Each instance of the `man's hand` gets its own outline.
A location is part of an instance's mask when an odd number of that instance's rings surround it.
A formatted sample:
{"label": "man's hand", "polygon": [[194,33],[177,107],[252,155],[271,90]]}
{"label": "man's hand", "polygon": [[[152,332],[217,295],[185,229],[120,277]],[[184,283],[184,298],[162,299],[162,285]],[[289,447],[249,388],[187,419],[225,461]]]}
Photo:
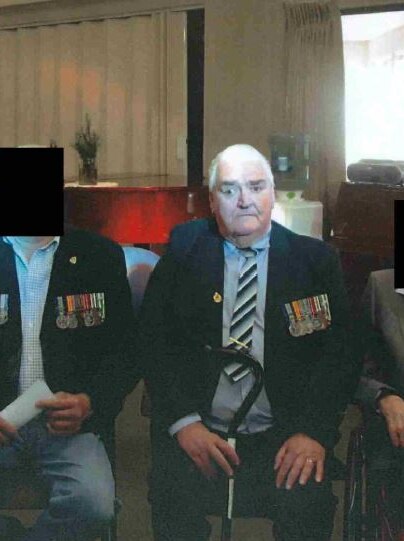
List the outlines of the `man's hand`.
{"label": "man's hand", "polygon": [[392,444],[396,447],[404,447],[404,400],[400,397],[396,395],[389,395],[379,400],[379,408],[386,420],[387,426]]}
{"label": "man's hand", "polygon": [[233,470],[230,464],[239,465],[240,461],[238,456],[234,449],[223,439],[219,436],[211,432],[200,422],[195,422],[181,429],[177,434],[177,440],[180,446],[188,455],[193,461],[198,468],[207,478],[214,477],[216,474],[214,463],[220,466],[228,476],[233,475]]}
{"label": "man's hand", "polygon": [[0,418],[0,447],[9,444],[11,440],[18,438],[18,433],[16,428],[1,417]]}
{"label": "man's hand", "polygon": [[36,403],[37,407],[47,410],[48,423],[47,424],[49,432],[55,435],[72,435],[79,432],[83,423],[91,414],[91,405],[90,398],[85,393],[77,394],[72,394],[64,392],[58,392],[53,399],[41,400]]}
{"label": "man's hand", "polygon": [[315,469],[315,481],[322,482],[324,475],[325,448],[315,440],[302,433],[298,433],[289,438],[285,441],[276,455],[274,469],[278,470],[276,480],[276,485],[279,489],[286,480],[286,488],[290,490],[298,479],[301,485],[305,485]]}

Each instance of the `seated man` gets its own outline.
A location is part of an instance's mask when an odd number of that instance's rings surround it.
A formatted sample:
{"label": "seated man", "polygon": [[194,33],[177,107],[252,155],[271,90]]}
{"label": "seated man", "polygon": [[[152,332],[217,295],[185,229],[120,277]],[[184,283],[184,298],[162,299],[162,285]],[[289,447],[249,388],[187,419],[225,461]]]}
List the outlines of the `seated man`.
{"label": "seated man", "polygon": [[[19,532],[18,538],[27,541],[94,540],[114,515],[114,481],[109,461],[100,434],[110,432],[125,395],[134,384],[136,367],[129,355],[129,343],[133,327],[133,314],[122,249],[110,240],[82,231],[72,231],[61,237],[2,237],[0,241],[0,329],[1,341],[0,410],[37,381],[43,379],[55,394],[54,398],[38,402],[37,406],[44,409],[42,414],[18,430],[0,416],[0,469],[2,481],[1,503],[5,504],[6,482],[13,482],[16,467],[35,468],[50,484],[49,506],[30,530]],[[11,532],[4,531],[2,538],[12,541]]]}
{"label": "seated man", "polygon": [[[213,160],[210,170],[210,200],[214,219],[182,225],[173,231],[171,248],[157,265],[146,292],[140,323],[141,354],[145,363],[152,401],[152,461],[151,496],[154,537],[156,541],[206,541],[211,530],[204,516],[215,506],[217,511],[223,507],[226,476],[236,470],[236,512],[265,514],[274,520],[277,540],[326,540],[330,538],[336,502],[326,470],[327,456],[338,439],[337,424],[355,385],[357,369],[349,344],[349,317],[338,259],[332,248],[320,241],[295,234],[271,220],[274,197],[273,177],[267,160],[255,149],[247,145],[234,145],[224,150]],[[214,351],[224,346],[247,349],[265,369],[265,386],[239,428],[237,452],[225,441],[229,422],[254,383],[250,372],[236,382],[216,360]]]}
{"label": "seated man", "polygon": [[404,539],[404,375],[404,347],[403,334],[401,329],[404,316],[404,297],[394,290],[394,269],[389,269],[371,273],[364,296],[362,325],[363,324],[361,335],[364,339],[363,351],[366,360],[356,396],[364,407],[366,431],[365,436],[365,446],[369,469],[372,476],[381,476],[383,483],[389,486],[389,503],[391,518],[401,531],[400,539]]}

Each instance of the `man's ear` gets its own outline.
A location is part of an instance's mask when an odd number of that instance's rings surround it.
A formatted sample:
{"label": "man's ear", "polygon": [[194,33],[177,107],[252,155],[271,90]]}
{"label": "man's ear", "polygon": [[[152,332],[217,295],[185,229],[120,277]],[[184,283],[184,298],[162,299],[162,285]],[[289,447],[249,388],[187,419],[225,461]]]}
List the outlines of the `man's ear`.
{"label": "man's ear", "polygon": [[211,212],[214,216],[215,213],[214,208],[213,197],[212,192],[209,192],[209,203]]}

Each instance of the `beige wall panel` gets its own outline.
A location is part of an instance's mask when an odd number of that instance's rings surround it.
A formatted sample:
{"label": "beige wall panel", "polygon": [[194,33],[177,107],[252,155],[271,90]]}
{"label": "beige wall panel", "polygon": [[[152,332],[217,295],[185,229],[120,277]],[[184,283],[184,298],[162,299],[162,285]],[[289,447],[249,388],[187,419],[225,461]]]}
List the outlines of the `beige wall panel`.
{"label": "beige wall panel", "polygon": [[0,50],[2,53],[0,56],[0,79],[2,82],[0,96],[0,116],[1,120],[0,139],[0,146],[7,147],[11,147],[16,145],[16,108],[15,104],[16,82],[16,72],[17,52],[16,31],[5,32],[0,34]]}
{"label": "beige wall panel", "polygon": [[236,143],[250,143],[268,156],[268,136],[282,128],[285,96],[285,72],[283,47],[284,33],[283,11],[280,3],[273,3],[260,0],[228,0],[220,2],[213,0],[207,0],[205,11],[205,108],[204,168],[206,176],[208,165],[216,153],[228,145]]}
{"label": "beige wall panel", "polygon": [[35,106],[38,94],[38,57],[39,35],[37,29],[29,29],[20,31],[17,38],[17,60],[16,64],[17,72],[16,74],[19,91],[16,96],[17,108],[17,121],[16,125],[17,137],[16,145],[31,144],[38,144],[39,135],[38,124],[38,108]]}
{"label": "beige wall panel", "polygon": [[59,51],[56,57],[58,62],[59,78],[58,100],[59,120],[58,133],[57,140],[59,145],[64,147],[65,177],[78,176],[78,163],[76,152],[71,146],[74,140],[74,134],[77,127],[77,105],[81,91],[80,81],[81,77],[82,46],[81,42],[82,38],[82,30],[79,25],[62,25],[59,29],[60,42]]}
{"label": "beige wall panel", "polygon": [[187,65],[186,42],[186,12],[168,13],[167,48],[167,157],[168,161],[167,166],[167,174],[171,175],[184,176],[184,185],[186,185],[187,157],[186,139],[187,135],[187,85],[186,81]]}
{"label": "beige wall panel", "polygon": [[129,160],[128,171],[138,173],[142,173],[151,172],[153,168],[152,158],[149,152],[150,138],[150,124],[152,96],[150,90],[153,84],[153,59],[152,34],[153,30],[151,16],[135,18],[133,26],[131,42],[133,51],[137,53],[133,60],[133,68],[131,81],[132,91],[130,110],[128,114],[129,128],[132,134],[130,146],[128,146]]}
{"label": "beige wall panel", "polygon": [[[97,164],[98,170],[105,171],[106,148],[107,150],[106,129],[105,92],[106,64],[106,46],[107,42],[106,29],[106,25],[97,23],[81,23],[82,43],[82,75],[80,85],[80,91],[78,95],[78,106],[76,112],[76,119],[77,127],[84,124],[86,113],[90,116],[92,128],[98,133],[101,139],[101,144],[97,156]],[[78,154],[75,152],[76,159],[78,165]]]}
{"label": "beige wall panel", "polygon": [[57,76],[57,64],[55,52],[58,50],[58,36],[55,26],[38,29],[39,38],[38,71],[38,109],[39,131],[38,144],[49,145],[51,138],[55,140],[58,145],[60,143],[57,138],[59,127],[58,93]]}

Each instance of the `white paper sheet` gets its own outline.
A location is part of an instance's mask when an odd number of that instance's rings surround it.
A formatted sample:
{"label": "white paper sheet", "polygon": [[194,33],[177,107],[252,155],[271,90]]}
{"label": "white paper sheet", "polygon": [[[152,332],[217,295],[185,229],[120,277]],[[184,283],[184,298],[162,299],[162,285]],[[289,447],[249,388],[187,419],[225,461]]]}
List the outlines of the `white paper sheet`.
{"label": "white paper sheet", "polygon": [[52,398],[54,395],[44,380],[37,380],[34,384],[15,400],[0,412],[0,416],[18,429],[27,423],[43,411],[42,409],[35,407],[35,403],[39,400]]}

